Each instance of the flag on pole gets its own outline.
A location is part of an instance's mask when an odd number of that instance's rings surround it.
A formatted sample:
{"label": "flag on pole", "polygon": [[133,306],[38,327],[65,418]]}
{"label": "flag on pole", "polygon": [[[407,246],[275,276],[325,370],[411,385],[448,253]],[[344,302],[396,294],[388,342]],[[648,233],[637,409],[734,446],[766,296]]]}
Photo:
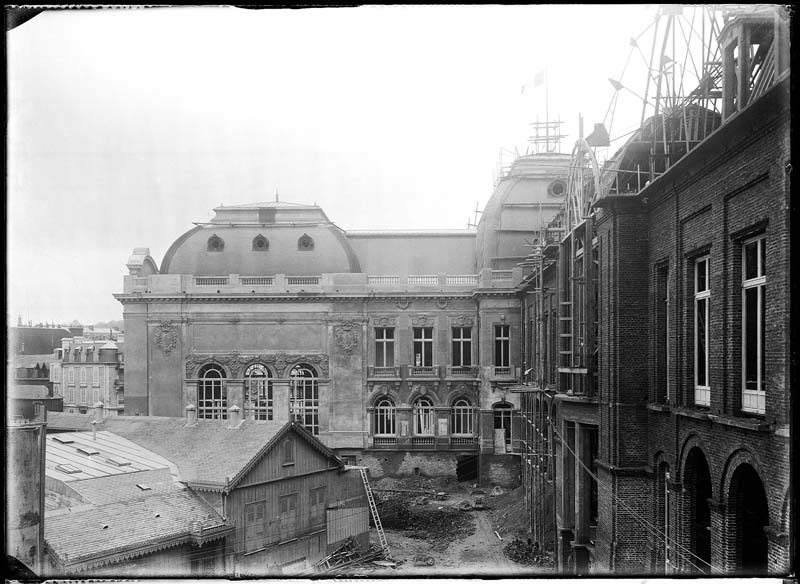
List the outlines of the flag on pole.
{"label": "flag on pole", "polygon": [[542,70],[537,73],[536,74],[534,78],[533,85],[535,87],[537,87],[543,84],[545,79],[545,72],[546,71]]}

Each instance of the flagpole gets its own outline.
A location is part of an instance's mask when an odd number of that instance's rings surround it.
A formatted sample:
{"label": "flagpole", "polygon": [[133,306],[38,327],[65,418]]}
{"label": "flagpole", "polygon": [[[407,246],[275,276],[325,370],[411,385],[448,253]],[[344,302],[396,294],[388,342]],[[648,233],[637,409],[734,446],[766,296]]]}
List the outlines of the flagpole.
{"label": "flagpole", "polygon": [[546,109],[545,116],[546,138],[546,152],[549,152],[549,100],[548,89],[547,68],[545,68],[545,77],[544,81],[545,91],[545,103]]}

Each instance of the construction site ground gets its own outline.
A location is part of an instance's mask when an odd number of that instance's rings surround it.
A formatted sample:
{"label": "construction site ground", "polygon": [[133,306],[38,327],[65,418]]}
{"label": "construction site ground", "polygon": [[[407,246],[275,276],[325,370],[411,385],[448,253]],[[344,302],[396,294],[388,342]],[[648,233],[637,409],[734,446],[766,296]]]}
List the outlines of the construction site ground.
{"label": "construction site ground", "polygon": [[[481,488],[474,484],[447,479],[429,479],[414,477],[405,479],[385,478],[371,481],[390,551],[390,561],[383,565],[370,564],[353,567],[352,574],[370,576],[477,576],[516,577],[550,573],[547,560],[533,565],[528,559],[529,515],[525,507],[521,488],[509,491]],[[477,497],[483,497],[484,509],[462,510],[465,503],[473,505]],[[379,540],[373,526],[370,533],[373,544]],[[509,553],[521,562],[510,560]],[[518,553],[524,548],[525,554]]]}

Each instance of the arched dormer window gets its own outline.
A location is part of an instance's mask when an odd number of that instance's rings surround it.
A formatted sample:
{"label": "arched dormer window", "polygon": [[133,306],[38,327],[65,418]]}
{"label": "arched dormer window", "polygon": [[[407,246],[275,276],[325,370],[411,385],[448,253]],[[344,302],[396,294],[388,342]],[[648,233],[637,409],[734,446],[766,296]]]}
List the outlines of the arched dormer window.
{"label": "arched dormer window", "polygon": [[451,434],[456,435],[467,435],[472,436],[474,432],[473,427],[474,409],[470,403],[466,398],[459,398],[453,404],[451,412]]}
{"label": "arched dormer window", "polygon": [[414,403],[413,407],[414,429],[414,434],[420,436],[434,436],[435,410],[432,401],[426,397],[420,397]]}
{"label": "arched dormer window", "polygon": [[252,251],[268,251],[269,247],[269,242],[267,238],[262,235],[258,235],[253,239],[252,246]]}
{"label": "arched dormer window", "polygon": [[290,383],[289,414],[292,420],[302,423],[313,435],[319,435],[319,386],[315,371],[309,364],[298,364],[292,368],[289,375]]}
{"label": "arched dormer window", "polygon": [[268,368],[258,362],[247,367],[244,374],[245,382],[245,398],[248,404],[248,408],[253,412],[253,418],[257,420],[273,420],[273,396],[272,373]]}
{"label": "arched dormer window", "polygon": [[384,397],[379,400],[376,404],[374,412],[374,435],[393,436],[396,434],[396,410],[395,405],[391,399]]}
{"label": "arched dormer window", "polygon": [[215,234],[211,236],[208,240],[207,245],[207,251],[212,252],[219,252],[223,251],[224,247],[224,240]]}
{"label": "arched dormer window", "polygon": [[314,240],[308,234],[303,234],[298,240],[298,251],[312,251],[314,248]]}
{"label": "arched dormer window", "polygon": [[198,386],[198,396],[197,413],[198,419],[227,419],[227,389],[224,381],[226,376],[223,370],[220,366],[213,364],[208,364],[201,369],[199,373]]}

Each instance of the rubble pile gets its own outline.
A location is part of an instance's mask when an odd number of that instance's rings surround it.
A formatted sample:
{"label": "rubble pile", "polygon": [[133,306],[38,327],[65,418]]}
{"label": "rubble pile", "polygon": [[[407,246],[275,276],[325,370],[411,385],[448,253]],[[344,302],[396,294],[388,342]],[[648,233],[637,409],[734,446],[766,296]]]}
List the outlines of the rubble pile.
{"label": "rubble pile", "polygon": [[427,500],[424,504],[418,498],[406,496],[392,496],[383,498],[377,501],[378,510],[384,529],[389,529],[409,532],[408,536],[413,538],[427,541],[433,550],[444,550],[451,542],[471,535],[475,530],[474,520],[471,516],[451,506],[435,506],[436,501]]}
{"label": "rubble pile", "polygon": [[527,565],[533,565],[546,567],[550,567],[554,564],[551,555],[541,551],[536,544],[525,542],[519,539],[515,539],[504,547],[504,554],[510,559],[515,562]]}

